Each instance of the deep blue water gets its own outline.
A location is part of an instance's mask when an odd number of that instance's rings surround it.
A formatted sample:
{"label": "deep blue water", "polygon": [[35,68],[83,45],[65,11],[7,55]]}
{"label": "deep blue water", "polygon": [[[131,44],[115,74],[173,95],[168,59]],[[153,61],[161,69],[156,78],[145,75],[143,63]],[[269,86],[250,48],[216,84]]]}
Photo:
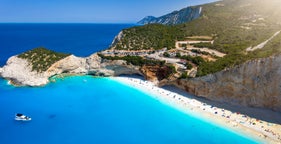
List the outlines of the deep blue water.
{"label": "deep blue water", "polygon": [[[158,101],[142,92],[107,78],[95,78],[88,76],[78,76],[61,79],[56,82],[40,88],[31,88],[25,87],[21,88],[17,88],[7,85],[5,80],[0,80],[0,144],[16,144],[20,143],[29,144],[113,144],[191,144],[195,143],[212,144],[251,144],[256,142],[238,135],[229,131],[190,116]],[[14,114],[18,112],[23,113],[32,117],[32,121],[28,122],[20,122],[14,120]]]}
{"label": "deep blue water", "polygon": [[133,24],[5,24],[1,23],[0,26],[0,66],[4,65],[9,57],[26,51],[34,48],[42,46],[55,51],[74,54],[77,56],[88,56],[93,53],[108,48],[114,38],[122,29],[127,28],[133,26]]}

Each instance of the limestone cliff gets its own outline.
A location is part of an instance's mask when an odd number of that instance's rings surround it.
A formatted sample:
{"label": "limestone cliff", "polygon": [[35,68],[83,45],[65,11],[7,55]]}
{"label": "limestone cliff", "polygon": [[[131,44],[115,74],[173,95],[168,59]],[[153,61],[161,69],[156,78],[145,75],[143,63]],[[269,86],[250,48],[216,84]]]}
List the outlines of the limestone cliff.
{"label": "limestone cliff", "polygon": [[25,86],[40,86],[49,83],[49,78],[52,76],[61,74],[65,73],[66,74],[86,74],[98,76],[115,76],[123,74],[141,74],[139,71],[139,67],[134,66],[130,65],[127,65],[125,61],[119,60],[114,61],[104,60],[100,58],[97,54],[94,54],[86,58],[82,58],[71,55],[55,63],[49,67],[46,71],[42,72],[37,72],[32,69],[32,64],[25,59],[14,56],[9,59],[7,63],[4,67],[0,69],[0,76],[9,80],[12,84],[16,85]]}
{"label": "limestone cliff", "polygon": [[33,71],[32,72],[32,67],[27,60],[16,57],[18,56],[14,56],[8,59],[6,66],[3,67],[1,71],[0,69],[0,76],[9,80],[14,84],[17,85],[25,85],[38,86],[44,84],[46,84],[48,81],[44,73],[40,73]]}
{"label": "limestone cliff", "polygon": [[250,61],[244,64],[213,74],[198,78],[177,80],[169,83],[169,84],[173,84],[180,88],[184,89],[188,92],[198,96],[207,98],[212,100],[230,103],[238,105],[243,105],[247,106],[256,107],[269,108],[281,112],[281,55]]}

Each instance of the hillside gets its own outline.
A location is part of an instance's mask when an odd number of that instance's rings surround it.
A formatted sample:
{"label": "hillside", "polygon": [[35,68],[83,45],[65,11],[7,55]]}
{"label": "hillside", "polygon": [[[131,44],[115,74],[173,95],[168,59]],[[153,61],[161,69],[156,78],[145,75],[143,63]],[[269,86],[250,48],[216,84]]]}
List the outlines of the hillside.
{"label": "hillside", "polygon": [[201,7],[186,7],[188,8],[184,8],[178,11],[174,11],[174,12],[168,14],[157,18],[153,16],[148,16],[138,22],[138,24],[151,24],[155,23],[169,25],[179,24],[188,22],[198,18],[199,17],[200,17],[202,9]]}
{"label": "hillside", "polygon": [[70,55],[71,54],[68,54],[60,53],[49,50],[45,48],[39,47],[41,48],[36,48],[32,50],[25,52],[17,56],[20,58],[25,59],[30,62],[32,63],[32,69],[33,71],[42,72],[47,70],[51,65],[60,60]]}
{"label": "hillside", "polygon": [[182,32],[182,31],[179,27],[162,25],[160,24],[148,24],[150,25],[146,25],[139,27],[133,27],[122,31],[122,39],[112,46],[113,47],[118,50],[135,50],[152,49],[156,49],[154,50],[160,49],[164,47],[173,48],[175,44],[175,40],[178,39],[182,39],[184,38]]}
{"label": "hillside", "polygon": [[[212,57],[216,60],[209,60],[207,59],[203,62],[196,65],[197,71],[197,76],[202,76],[222,70],[228,67],[232,67],[252,59],[267,57],[279,53],[281,48],[281,38],[280,33],[271,39],[270,39],[275,33],[281,30],[281,11],[279,7],[281,5],[281,1],[277,0],[269,0],[265,2],[257,0],[226,0],[197,6],[195,7],[202,7],[201,17],[187,23],[171,25],[151,24],[126,29],[122,31],[122,35],[117,42],[112,45],[111,49],[120,50],[142,50],[144,49],[157,50],[165,48],[172,49],[176,48],[176,42],[182,42],[182,43],[190,41],[190,38],[199,37],[197,40],[201,40],[199,36],[207,36],[211,38],[209,43],[198,43],[189,45],[183,44],[178,47],[184,48],[188,47],[195,48],[207,48],[219,51],[227,55],[223,57]],[[246,51],[247,48],[256,46],[264,42],[264,47],[253,51]]]}

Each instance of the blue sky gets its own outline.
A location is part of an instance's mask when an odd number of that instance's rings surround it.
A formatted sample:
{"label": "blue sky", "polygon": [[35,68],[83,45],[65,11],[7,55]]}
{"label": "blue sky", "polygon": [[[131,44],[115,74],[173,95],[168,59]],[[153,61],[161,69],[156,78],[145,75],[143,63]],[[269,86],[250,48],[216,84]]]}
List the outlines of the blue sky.
{"label": "blue sky", "polygon": [[160,16],[168,13],[191,5],[196,5],[211,2],[216,0],[0,0],[0,22],[65,22],[98,23],[132,23],[136,22],[146,16],[151,15],[156,16]]}

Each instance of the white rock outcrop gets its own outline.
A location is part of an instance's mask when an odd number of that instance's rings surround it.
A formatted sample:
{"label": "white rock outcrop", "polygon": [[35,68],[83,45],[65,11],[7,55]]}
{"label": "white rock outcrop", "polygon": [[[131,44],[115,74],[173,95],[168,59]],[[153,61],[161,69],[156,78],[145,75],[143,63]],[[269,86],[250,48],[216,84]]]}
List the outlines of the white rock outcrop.
{"label": "white rock outcrop", "polygon": [[102,60],[96,53],[86,58],[77,57],[73,55],[71,55],[53,64],[47,71],[40,73],[32,71],[32,64],[27,61],[27,60],[14,56],[9,59],[7,63],[4,67],[0,69],[0,76],[9,80],[12,84],[16,85],[25,86],[40,86],[45,85],[49,82],[49,78],[55,75],[64,74],[62,73],[69,74],[87,74],[99,76],[115,76],[123,74],[141,74],[139,71],[139,67],[134,66],[130,65],[127,65],[125,61],[119,60],[114,61]]}
{"label": "white rock outcrop", "polygon": [[6,66],[4,66],[0,72],[0,75],[5,78],[9,80],[14,84],[17,85],[21,85],[38,86],[43,85],[48,83],[48,78],[47,80],[44,74],[45,73],[39,73],[32,71],[32,67],[27,60],[16,57],[18,56],[14,56],[8,59]]}

